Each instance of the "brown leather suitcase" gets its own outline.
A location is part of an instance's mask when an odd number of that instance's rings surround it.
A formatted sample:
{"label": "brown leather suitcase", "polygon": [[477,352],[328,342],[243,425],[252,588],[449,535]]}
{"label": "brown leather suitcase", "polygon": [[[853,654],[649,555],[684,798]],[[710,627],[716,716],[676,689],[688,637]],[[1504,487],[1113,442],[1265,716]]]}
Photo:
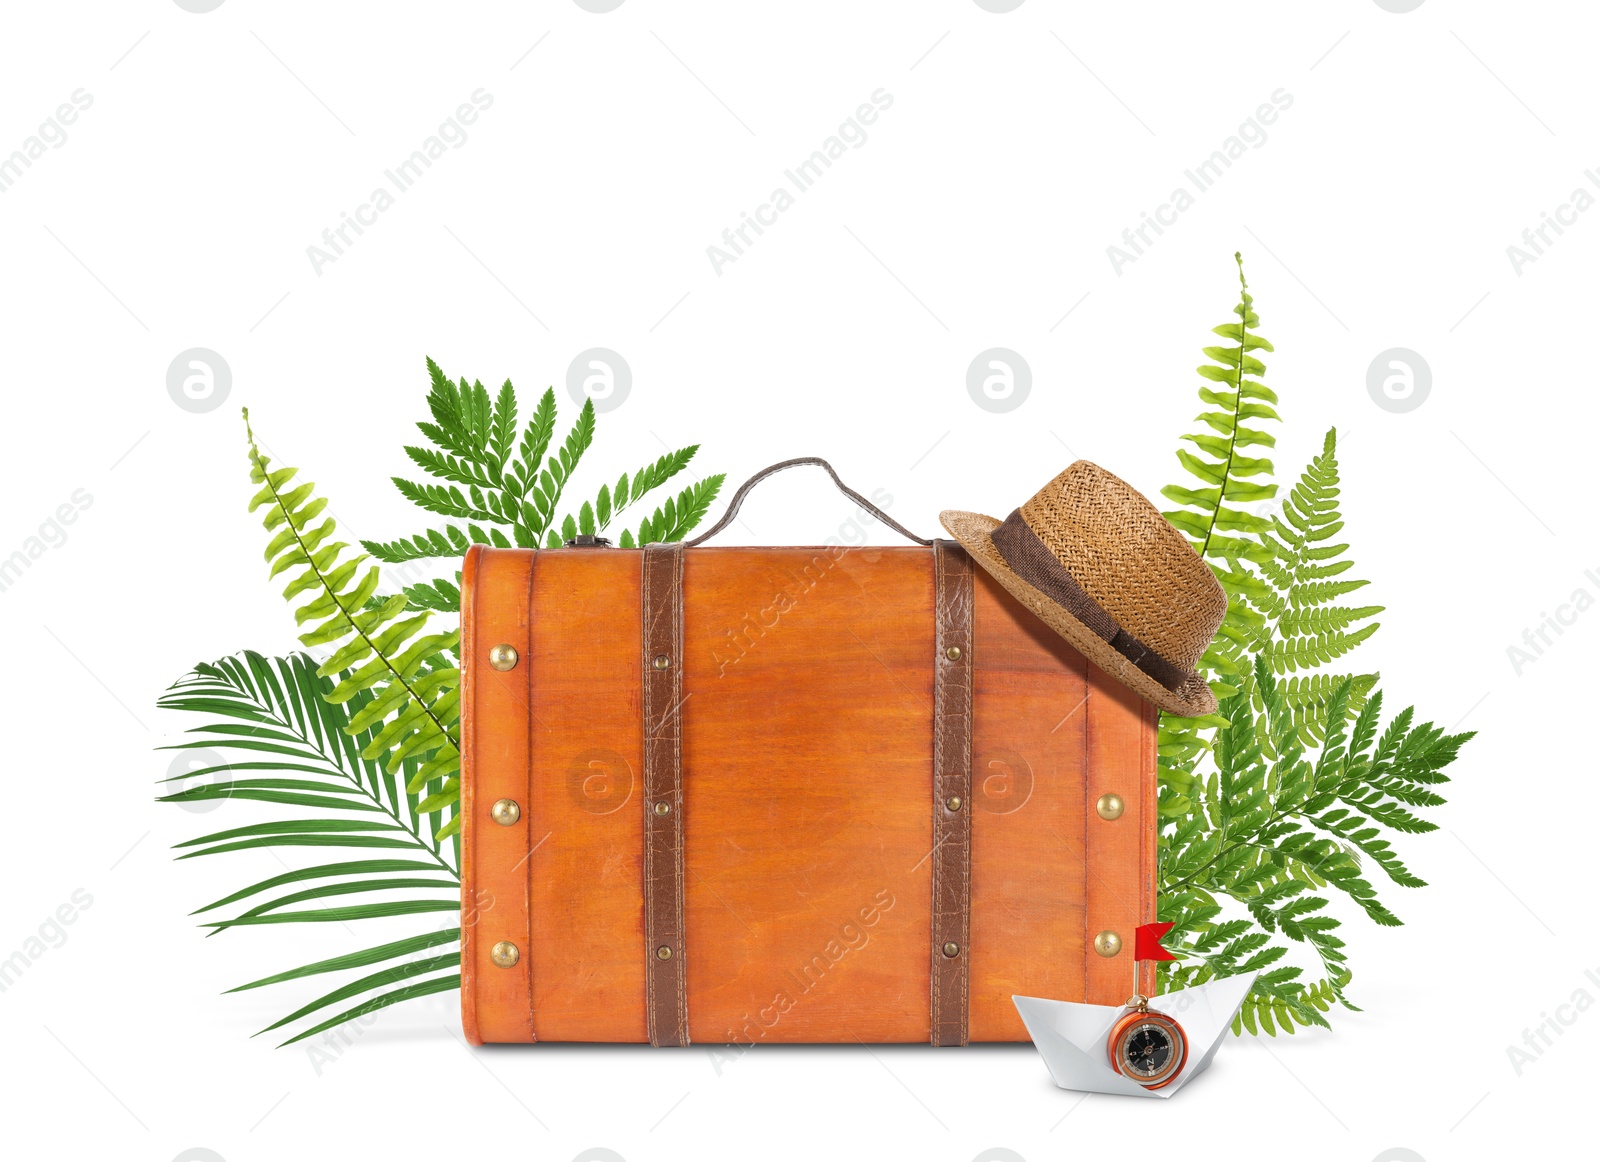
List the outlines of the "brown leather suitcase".
{"label": "brown leather suitcase", "polygon": [[[1133,928],[1155,919],[1156,708],[1085,661],[948,540],[903,547],[697,547],[710,532],[685,545],[470,550],[462,574],[463,1027],[473,1043],[551,1041],[696,1043],[1024,1041],[1028,1036],[1010,1000],[1016,994],[1117,1005],[1133,990]],[[906,531],[848,488],[844,491],[896,530]]]}

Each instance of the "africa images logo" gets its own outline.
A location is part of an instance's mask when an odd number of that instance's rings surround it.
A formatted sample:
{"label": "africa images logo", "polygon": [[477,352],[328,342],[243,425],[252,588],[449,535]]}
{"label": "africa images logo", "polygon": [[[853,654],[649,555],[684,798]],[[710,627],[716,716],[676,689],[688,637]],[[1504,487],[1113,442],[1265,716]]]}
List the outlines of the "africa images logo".
{"label": "africa images logo", "polygon": [[382,173],[389,186],[377,186],[365,201],[356,206],[354,214],[342,210],[340,222],[322,232],[322,245],[307,245],[306,253],[315,274],[321,278],[325,266],[335,263],[366,230],[379,222],[379,216],[397,204],[397,195],[408,193],[448,150],[460,149],[470,139],[466,127],[476,122],[481,114],[494,104],[494,96],[481,87],[471,93],[469,102],[462,102],[415,151]]}
{"label": "africa images logo", "polygon": [[202,414],[214,410],[226,400],[231,389],[231,369],[225,358],[215,351],[204,347],[193,347],[180,352],[169,364],[166,379],[169,396],[182,410]]}
{"label": "africa images logo", "polygon": [[966,375],[967,390],[972,400],[982,409],[994,413],[1005,413],[1015,410],[1023,404],[1031,391],[1032,375],[1030,366],[1020,353],[1008,348],[994,347],[981,352],[970,362]]}
{"label": "africa images logo", "polygon": [[35,162],[46,156],[47,148],[58,149],[65,145],[68,139],[66,127],[72,125],[81,113],[93,106],[94,98],[85,88],[78,88],[70,96],[69,102],[64,102],[38,126],[36,132],[25,139],[21,147],[7,156],[0,157],[0,194],[7,192]]}
{"label": "africa images logo", "polygon": [[820,147],[782,175],[795,192],[782,185],[775,188],[766,201],[756,207],[754,214],[742,211],[740,224],[724,229],[722,236],[723,246],[710,245],[705,249],[714,271],[720,278],[724,267],[737,261],[755,241],[750,230],[758,237],[778,222],[780,214],[797,204],[796,193],[807,193],[849,148],[860,149],[868,139],[867,127],[894,104],[894,96],[881,86],[870,95],[870,101],[861,103],[852,115],[839,124],[834,134],[827,137]]}
{"label": "africa images logo", "polygon": [[1266,126],[1271,125],[1294,104],[1294,95],[1281,87],[1271,92],[1269,101],[1261,103],[1253,113],[1206,158],[1182,174],[1195,193],[1181,185],[1173,189],[1167,200],[1156,207],[1154,214],[1142,211],[1140,224],[1122,231],[1122,245],[1108,245],[1106,252],[1116,274],[1121,277],[1124,267],[1137,261],[1164,231],[1164,227],[1176,226],[1180,215],[1197,204],[1196,193],[1203,194],[1209,191],[1233,165],[1251,149],[1258,149],[1265,145],[1269,136]]}

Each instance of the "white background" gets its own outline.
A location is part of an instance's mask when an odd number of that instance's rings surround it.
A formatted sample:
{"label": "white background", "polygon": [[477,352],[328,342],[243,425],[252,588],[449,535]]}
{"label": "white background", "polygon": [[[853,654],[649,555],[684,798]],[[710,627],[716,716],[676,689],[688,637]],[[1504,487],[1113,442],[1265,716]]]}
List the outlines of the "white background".
{"label": "white background", "polygon": [[[6,379],[0,557],[18,549],[79,488],[93,503],[0,599],[10,827],[0,957],[19,949],[77,888],[94,902],[0,999],[7,1155],[167,1159],[201,1146],[231,1161],[363,1155],[568,1158],[599,1145],[632,1159],[709,1156],[970,1158],[994,1146],[1034,1159],[1162,1151],[1194,1158],[1504,1158],[1587,1117],[1600,1015],[1588,1010],[1518,1076],[1506,1049],[1581,988],[1600,1001],[1600,946],[1594,938],[1591,713],[1600,613],[1585,614],[1518,676],[1506,650],[1600,569],[1592,528],[1595,268],[1600,215],[1584,215],[1518,275],[1505,250],[1600,166],[1589,6],[1431,1],[1404,15],[1371,3],[1090,6],[1033,0],[1004,15],[962,0],[870,5],[626,4],[602,16],[563,0],[445,5],[228,1],[209,15],[140,2],[7,6],[0,43],[0,155],[16,148],[80,87],[94,103],[0,198]],[[1005,514],[1077,455],[1102,463],[1150,494],[1180,477],[1171,452],[1196,411],[1198,351],[1235,301],[1234,249],[1244,250],[1281,402],[1278,478],[1291,481],[1332,424],[1340,428],[1348,540],[1385,627],[1354,662],[1382,672],[1391,707],[1480,733],[1455,767],[1440,832],[1399,843],[1429,889],[1386,891],[1405,928],[1347,924],[1360,1013],[1336,1013],[1334,1031],[1226,1044],[1211,1074],[1167,1104],[1057,1091],[1031,1047],[761,1049],[717,1070],[707,1048],[463,1048],[453,994],[387,1012],[330,1066],[247,1035],[313,993],[218,995],[243,979],[352,947],[348,933],[271,929],[204,940],[187,911],[274,865],[266,852],[175,864],[168,846],[197,832],[261,818],[245,803],[199,817],[151,801],[182,721],[153,708],[160,690],[194,664],[243,648],[288,651],[294,625],[262,567],[237,404],[281,462],[303,466],[356,536],[393,537],[426,524],[388,485],[424,405],[426,354],[454,374],[560,392],[575,353],[606,345],[632,365],[632,395],[601,420],[582,493],[680,442],[702,442],[699,467],[739,478],[787,455],[825,455],[860,490],[888,489],[896,517],[927,535],[945,506]],[[478,88],[494,101],[455,148],[333,264],[316,273],[305,251]],[[894,104],[796,206],[719,276],[705,251],[880,87]],[[1280,87],[1294,104],[1143,256],[1117,274],[1105,251]],[[764,543],[820,541],[850,514],[818,475],[797,473],[764,487],[731,538]],[[964,387],[968,362],[990,346],[1014,348],[1032,366],[1032,396],[1008,415],[978,409]],[[226,406],[194,415],[168,397],[166,366],[193,345],[220,351],[234,374]],[[1398,345],[1432,366],[1432,395],[1409,415],[1380,410],[1365,390],[1368,363]]]}

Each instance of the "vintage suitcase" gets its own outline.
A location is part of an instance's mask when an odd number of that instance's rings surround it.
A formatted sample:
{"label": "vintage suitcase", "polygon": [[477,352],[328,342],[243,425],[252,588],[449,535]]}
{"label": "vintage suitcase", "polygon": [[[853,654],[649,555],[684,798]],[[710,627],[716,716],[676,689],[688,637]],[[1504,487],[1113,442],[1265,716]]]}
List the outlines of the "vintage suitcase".
{"label": "vintage suitcase", "polygon": [[[1022,1041],[1028,1037],[1010,999],[1015,994],[1116,1005],[1133,989],[1132,930],[1155,919],[1156,707],[1095,669],[948,540],[903,547],[696,547],[696,542],[631,549],[580,545],[541,551],[472,547],[462,571],[462,1001],[464,1029],[473,1043],[555,1041],[686,1043]],[[846,493],[895,529],[904,529],[847,488]]]}

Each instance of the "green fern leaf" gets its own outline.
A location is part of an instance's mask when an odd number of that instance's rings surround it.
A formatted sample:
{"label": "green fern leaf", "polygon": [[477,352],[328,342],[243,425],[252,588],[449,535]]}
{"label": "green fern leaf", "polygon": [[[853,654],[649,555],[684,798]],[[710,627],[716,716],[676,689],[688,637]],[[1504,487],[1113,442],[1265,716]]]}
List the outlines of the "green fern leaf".
{"label": "green fern leaf", "polygon": [[460,606],[460,574],[458,570],[455,583],[440,579],[404,588],[404,594],[411,608],[446,613],[458,613]]}
{"label": "green fern leaf", "polygon": [[675,498],[671,498],[640,526],[638,544],[679,542],[701,521],[718,494],[725,480],[725,474],[717,474],[698,481],[679,492]]}
{"label": "green fern leaf", "polygon": [[[347,555],[339,549],[313,557],[302,543],[291,541],[280,552],[306,557],[284,593],[288,601],[305,592],[313,595],[294,611],[298,624],[313,623],[302,635],[302,642],[335,646],[331,657],[317,670],[320,678],[348,670],[323,699],[343,703],[366,691],[392,710],[363,753],[366,758],[384,757],[387,773],[394,774],[405,759],[416,756],[436,775],[448,775],[459,766],[459,746],[453,733],[459,716],[454,682],[421,684],[425,665],[438,670],[433,661],[458,644],[459,631],[427,632],[430,613],[401,618],[403,602],[390,602],[375,610],[367,604],[378,582],[378,567],[362,568],[366,554]],[[252,480],[261,486],[250,507],[268,509],[263,522],[269,529],[282,522],[297,530],[319,501],[308,484],[285,491],[295,472],[291,469],[272,470],[256,444],[245,415]],[[478,389],[451,389],[446,382],[433,399],[440,430],[459,443],[489,424],[486,392],[479,407]],[[448,799],[429,813],[436,813],[455,801]]]}
{"label": "green fern leaf", "polygon": [[[434,362],[428,359],[430,420],[417,424],[429,443],[404,449],[412,462],[436,482],[393,478],[400,495],[423,510],[462,523],[389,541],[361,541],[363,549],[386,565],[460,556],[473,544],[526,548],[557,547],[572,536],[601,534],[624,512],[681,472],[696,455],[698,444],[673,450],[600,490],[573,513],[560,514],[561,499],[595,437],[596,419],[592,401],[586,401],[561,444],[552,448],[558,411],[554,389],[546,389],[518,436],[517,397],[509,380],[492,400],[480,383],[452,382]],[[662,510],[644,522],[651,539],[682,538],[702,517],[717,488],[701,481],[686,502],[682,494],[671,503],[675,519],[665,521]],[[459,584],[435,579],[404,587],[412,611],[459,613]],[[287,570],[302,562],[280,555],[295,548],[292,536],[283,536],[267,556]],[[619,539],[624,548],[644,542],[625,529]],[[331,613],[331,605],[314,607],[317,616]],[[344,661],[360,661],[354,648]]]}

